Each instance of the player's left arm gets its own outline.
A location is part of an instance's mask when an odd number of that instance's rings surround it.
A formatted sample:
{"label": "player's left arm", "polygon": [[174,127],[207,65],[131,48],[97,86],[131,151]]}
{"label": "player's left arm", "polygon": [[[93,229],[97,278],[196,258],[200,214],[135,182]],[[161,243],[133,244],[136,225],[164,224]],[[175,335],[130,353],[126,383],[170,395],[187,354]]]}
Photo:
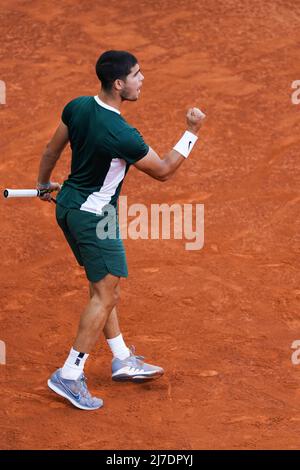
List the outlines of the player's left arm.
{"label": "player's left arm", "polygon": [[[69,141],[68,127],[61,121],[52,138],[46,146],[41,158],[37,182],[37,189],[47,189],[51,190],[60,189],[60,184],[58,183],[50,182],[51,174],[62,152],[66,146]],[[47,194],[40,198],[43,200],[50,200],[50,194]]]}

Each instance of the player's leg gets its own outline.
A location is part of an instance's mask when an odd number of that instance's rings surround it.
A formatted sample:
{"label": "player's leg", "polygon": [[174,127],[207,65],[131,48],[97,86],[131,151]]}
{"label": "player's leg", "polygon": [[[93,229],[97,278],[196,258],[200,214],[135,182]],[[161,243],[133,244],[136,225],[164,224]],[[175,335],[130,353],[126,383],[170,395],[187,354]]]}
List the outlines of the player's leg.
{"label": "player's leg", "polygon": [[[130,356],[130,349],[126,345],[120,330],[116,305],[110,313],[108,317],[104,326],[103,331],[105,337],[114,357],[116,357],[120,359],[124,359]],[[89,284],[90,298],[93,294],[93,285],[92,283]],[[119,298],[120,289],[119,285],[116,287],[117,291],[117,295]]]}
{"label": "player's leg", "polygon": [[[114,338],[120,335],[121,333],[118,318],[117,311],[117,309],[118,308],[114,307],[111,312],[107,319],[106,323],[103,330],[104,335],[107,340]],[[128,354],[126,355],[129,355],[129,351]]]}
{"label": "player's leg", "polygon": [[[103,331],[113,355],[112,366],[112,378],[116,381],[127,381],[142,382],[157,378],[163,375],[164,370],[160,367],[145,363],[142,356],[136,356],[134,353],[134,347],[128,349],[120,332],[116,306],[115,306],[108,317],[105,325]],[[93,284],[90,282],[90,296],[93,296]],[[119,284],[117,288],[119,290]]]}
{"label": "player's leg", "polygon": [[75,342],[62,369],[57,370],[48,381],[48,385],[53,391],[66,398],[75,406],[82,409],[89,410],[100,408],[103,404],[102,400],[91,396],[87,388],[83,372],[85,363],[89,355],[90,351],[96,342],[100,333],[103,329],[108,316],[118,301],[118,288],[119,278],[108,274],[100,281],[93,283],[93,292],[88,304],[81,317]]}
{"label": "player's leg", "polygon": [[[108,339],[114,338],[121,334],[120,329],[117,313],[117,310],[115,306],[110,313],[104,326],[103,331],[105,338]],[[92,297],[93,293],[93,284],[89,282],[89,288],[90,298]],[[120,292],[120,288],[119,283],[116,289],[117,289],[117,294],[119,298]]]}
{"label": "player's leg", "polygon": [[92,283],[92,294],[89,302],[81,317],[78,331],[74,346],[76,350],[81,351],[90,352],[94,345],[98,339],[99,335],[105,326],[108,317],[111,313],[112,309],[116,306],[119,296],[119,290],[118,286],[119,282],[119,278],[108,273],[101,281]]}

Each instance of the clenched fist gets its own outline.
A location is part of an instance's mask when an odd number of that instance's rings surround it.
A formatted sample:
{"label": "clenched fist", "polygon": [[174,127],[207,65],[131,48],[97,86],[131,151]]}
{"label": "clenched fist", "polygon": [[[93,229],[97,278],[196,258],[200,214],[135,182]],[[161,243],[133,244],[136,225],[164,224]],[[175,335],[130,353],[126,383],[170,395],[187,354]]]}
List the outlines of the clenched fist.
{"label": "clenched fist", "polygon": [[188,128],[188,130],[192,132],[197,134],[202,124],[202,122],[206,116],[199,108],[194,107],[189,109],[186,116]]}

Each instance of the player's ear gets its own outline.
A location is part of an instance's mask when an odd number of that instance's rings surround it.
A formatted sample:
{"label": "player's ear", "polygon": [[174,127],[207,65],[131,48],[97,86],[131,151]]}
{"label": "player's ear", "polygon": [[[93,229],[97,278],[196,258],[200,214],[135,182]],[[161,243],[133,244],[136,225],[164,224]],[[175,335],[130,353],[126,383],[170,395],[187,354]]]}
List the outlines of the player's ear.
{"label": "player's ear", "polygon": [[114,85],[113,85],[116,90],[119,91],[123,89],[124,85],[124,81],[120,79],[116,79],[114,82]]}

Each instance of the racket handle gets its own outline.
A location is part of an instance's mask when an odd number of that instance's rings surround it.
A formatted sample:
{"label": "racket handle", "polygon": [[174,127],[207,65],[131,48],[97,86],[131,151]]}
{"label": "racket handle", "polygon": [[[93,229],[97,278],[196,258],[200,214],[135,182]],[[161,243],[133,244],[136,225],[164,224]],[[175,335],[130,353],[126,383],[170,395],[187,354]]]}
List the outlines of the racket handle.
{"label": "racket handle", "polygon": [[5,198],[18,197],[37,197],[40,195],[40,191],[36,189],[5,189],[3,193],[3,194]]}

